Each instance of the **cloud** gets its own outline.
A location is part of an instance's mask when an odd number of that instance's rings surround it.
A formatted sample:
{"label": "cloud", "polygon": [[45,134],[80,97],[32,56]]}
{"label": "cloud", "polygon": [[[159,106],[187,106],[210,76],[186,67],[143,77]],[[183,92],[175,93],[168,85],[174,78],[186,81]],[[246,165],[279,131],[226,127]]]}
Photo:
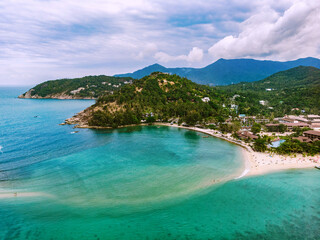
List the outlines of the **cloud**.
{"label": "cloud", "polygon": [[284,60],[288,60],[310,56],[319,57],[320,40],[320,1],[297,1],[282,14],[269,7],[265,7],[242,23],[240,25],[241,32],[236,36],[230,35],[219,41],[209,48],[209,53],[216,59],[221,58],[252,58]]}
{"label": "cloud", "polygon": [[194,62],[198,62],[202,60],[204,55],[203,50],[197,47],[193,47],[193,48],[189,53],[188,55],[184,55],[172,56],[166,53],[162,52],[157,52],[155,55],[155,60],[156,58],[159,62],[163,62],[166,63],[172,61],[181,61]]}
{"label": "cloud", "polygon": [[169,67],[183,66],[198,67],[205,66],[220,57],[229,58],[241,57],[270,58],[286,60],[303,56],[319,56],[319,9],[317,1],[309,0],[262,0],[258,1],[242,0],[178,0],[174,1],[164,0],[93,0],[89,1],[79,0],[1,0],[0,5],[0,85],[17,85],[34,84],[50,79],[99,74],[113,75],[114,74],[133,71],[158,61],[164,63]]}

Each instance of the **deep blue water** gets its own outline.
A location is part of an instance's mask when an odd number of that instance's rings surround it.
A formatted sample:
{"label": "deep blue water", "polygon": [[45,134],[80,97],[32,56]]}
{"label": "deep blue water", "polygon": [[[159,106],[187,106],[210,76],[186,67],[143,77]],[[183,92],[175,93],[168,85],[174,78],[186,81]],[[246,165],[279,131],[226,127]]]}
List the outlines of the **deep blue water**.
{"label": "deep blue water", "polygon": [[73,126],[59,126],[65,119],[91,105],[94,101],[82,100],[39,100],[17,99],[16,96],[28,89],[20,88],[0,88],[0,145],[3,153],[0,153],[0,239],[319,239],[320,231],[320,172],[316,170],[293,170],[255,177],[234,180],[243,171],[243,160],[239,147],[215,138],[203,138],[203,134],[175,128],[154,126],[127,128],[115,130],[100,130],[78,129],[79,133],[74,133]]}

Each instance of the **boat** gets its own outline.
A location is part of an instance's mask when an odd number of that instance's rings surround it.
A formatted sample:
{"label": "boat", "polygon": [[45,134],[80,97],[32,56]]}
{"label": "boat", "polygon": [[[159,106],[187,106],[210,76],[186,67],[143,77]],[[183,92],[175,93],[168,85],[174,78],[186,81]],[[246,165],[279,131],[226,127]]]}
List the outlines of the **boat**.
{"label": "boat", "polygon": [[315,166],[316,169],[320,170],[320,166]]}

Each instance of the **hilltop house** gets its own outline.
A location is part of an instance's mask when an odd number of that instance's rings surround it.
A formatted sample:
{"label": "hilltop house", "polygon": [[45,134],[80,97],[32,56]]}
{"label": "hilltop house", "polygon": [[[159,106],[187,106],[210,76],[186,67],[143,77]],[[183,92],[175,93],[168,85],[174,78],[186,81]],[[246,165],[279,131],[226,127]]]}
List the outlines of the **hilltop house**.
{"label": "hilltop house", "polygon": [[206,97],[202,98],[202,101],[207,103],[208,101],[209,103],[210,99],[209,97]]}
{"label": "hilltop house", "polygon": [[264,106],[266,105],[266,101],[262,100],[260,100],[259,103]]}

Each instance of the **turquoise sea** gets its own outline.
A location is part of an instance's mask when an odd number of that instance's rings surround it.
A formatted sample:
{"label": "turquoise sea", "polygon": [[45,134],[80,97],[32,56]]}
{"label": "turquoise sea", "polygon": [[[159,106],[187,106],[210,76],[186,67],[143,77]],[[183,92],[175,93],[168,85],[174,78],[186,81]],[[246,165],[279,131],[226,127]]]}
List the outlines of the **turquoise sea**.
{"label": "turquoise sea", "polygon": [[91,105],[94,101],[82,100],[33,100],[15,98],[28,88],[0,88],[0,239],[178,239],[320,239],[320,171],[315,169],[303,170],[292,170],[260,176],[236,179],[244,169],[244,162],[239,147],[212,137],[206,138],[204,134],[175,128],[151,126],[126,128],[114,130],[103,130],[75,129],[71,126],[59,126],[65,119]]}

